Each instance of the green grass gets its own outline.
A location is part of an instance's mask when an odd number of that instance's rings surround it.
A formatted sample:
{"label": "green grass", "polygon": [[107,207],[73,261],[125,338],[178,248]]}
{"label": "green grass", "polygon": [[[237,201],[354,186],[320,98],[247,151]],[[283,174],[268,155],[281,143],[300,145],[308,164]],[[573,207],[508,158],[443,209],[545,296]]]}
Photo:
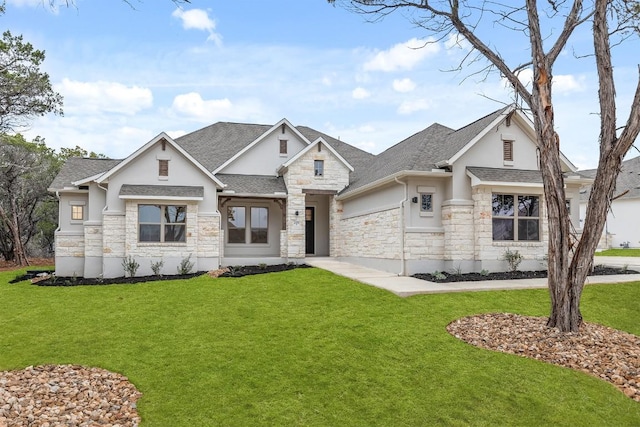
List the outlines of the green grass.
{"label": "green grass", "polygon": [[595,256],[606,256],[627,257],[640,257],[640,249],[609,249],[600,252],[596,252]]}
{"label": "green grass", "polygon": [[[30,365],[71,363],[100,367],[125,374],[144,393],[138,404],[143,426],[255,426],[339,426],[514,425],[631,426],[640,424],[640,406],[607,383],[574,371],[523,358],[475,348],[448,335],[444,327],[457,317],[486,312],[509,312],[540,316],[548,314],[547,290],[487,292],[427,295],[404,298],[316,269],[300,269],[287,272],[234,279],[201,278],[130,285],[54,288],[32,286],[26,282],[9,285],[16,272],[0,272],[0,370],[23,368]],[[588,287],[584,290],[583,311],[587,319],[640,335],[640,283]]]}

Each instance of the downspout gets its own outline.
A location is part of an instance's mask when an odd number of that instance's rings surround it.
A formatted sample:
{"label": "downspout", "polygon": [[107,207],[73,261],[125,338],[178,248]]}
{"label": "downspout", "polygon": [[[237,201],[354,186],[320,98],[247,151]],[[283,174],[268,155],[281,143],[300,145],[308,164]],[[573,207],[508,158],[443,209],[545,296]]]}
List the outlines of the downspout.
{"label": "downspout", "polygon": [[408,200],[408,185],[406,182],[400,181],[396,176],[395,179],[396,182],[404,187],[404,198],[399,202],[400,216],[399,226],[400,232],[400,245],[401,267],[400,271],[399,276],[405,276],[406,272],[405,263],[405,213],[405,204]]}

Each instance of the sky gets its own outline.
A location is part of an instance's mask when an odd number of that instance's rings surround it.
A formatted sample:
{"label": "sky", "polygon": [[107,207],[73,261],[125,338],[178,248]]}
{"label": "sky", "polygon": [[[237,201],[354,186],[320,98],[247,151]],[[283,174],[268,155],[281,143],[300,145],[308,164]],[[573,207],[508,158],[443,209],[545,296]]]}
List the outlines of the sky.
{"label": "sky", "polygon": [[[434,40],[405,13],[396,13],[377,20],[319,0],[294,1],[290,0],[197,0],[178,6],[170,0],[77,0],[74,6],[49,7],[40,0],[7,0],[6,13],[0,17],[0,27],[24,38],[47,54],[42,69],[48,73],[55,90],[64,96],[64,116],[46,115],[20,131],[30,140],[40,135],[51,148],[76,147],[122,159],[163,131],[175,138],[219,121],[274,124],[286,117],[293,125],[305,125],[376,154],[436,122],[456,130],[514,101],[513,93],[497,74],[482,74],[483,62],[460,65],[469,52],[468,43],[454,36]],[[595,168],[598,160],[597,76],[593,64],[588,26],[575,33],[554,68],[554,105],[562,152],[580,169]],[[613,49],[620,123],[624,123],[638,77],[640,44],[635,38]],[[526,63],[528,43],[523,34],[488,23],[477,32],[511,64]],[[557,21],[542,29],[550,36],[557,34]],[[523,81],[532,73],[523,72]]]}

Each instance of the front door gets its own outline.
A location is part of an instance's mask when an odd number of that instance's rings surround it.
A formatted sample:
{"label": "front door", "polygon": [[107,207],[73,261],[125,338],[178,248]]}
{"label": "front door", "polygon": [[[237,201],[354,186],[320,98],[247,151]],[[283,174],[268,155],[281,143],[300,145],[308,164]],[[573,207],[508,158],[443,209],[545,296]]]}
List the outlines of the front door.
{"label": "front door", "polygon": [[315,254],[315,207],[305,207],[305,225],[306,247],[306,254]]}

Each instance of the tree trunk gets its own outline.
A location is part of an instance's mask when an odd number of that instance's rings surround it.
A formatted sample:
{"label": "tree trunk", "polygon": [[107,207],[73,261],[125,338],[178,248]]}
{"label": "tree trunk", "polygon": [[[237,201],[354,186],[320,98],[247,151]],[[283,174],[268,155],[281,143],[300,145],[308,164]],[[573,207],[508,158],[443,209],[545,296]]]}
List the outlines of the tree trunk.
{"label": "tree trunk", "polygon": [[20,266],[28,266],[29,264],[24,246],[21,239],[17,208],[15,199],[11,199],[10,203],[11,211],[11,219],[7,214],[7,213],[1,205],[0,208],[0,215],[9,228],[13,239],[13,259],[16,264]]}

